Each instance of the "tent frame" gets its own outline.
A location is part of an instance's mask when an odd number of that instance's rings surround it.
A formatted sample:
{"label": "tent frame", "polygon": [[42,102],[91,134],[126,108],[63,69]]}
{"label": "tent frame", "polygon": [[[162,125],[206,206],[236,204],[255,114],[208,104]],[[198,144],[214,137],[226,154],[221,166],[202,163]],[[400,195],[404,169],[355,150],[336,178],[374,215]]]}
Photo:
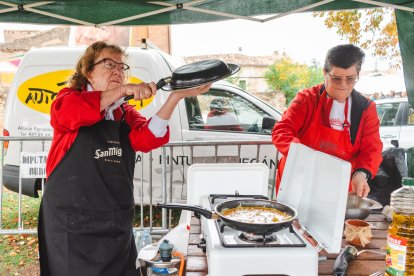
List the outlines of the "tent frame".
{"label": "tent frame", "polygon": [[[189,2],[173,4],[168,2],[158,1],[149,1],[148,4],[151,4],[166,7],[153,11],[139,14],[101,23],[94,23],[70,17],[60,15],[40,10],[35,8],[36,7],[53,4],[58,4],[58,1],[45,1],[26,4],[16,4],[4,1],[0,1],[0,4],[11,7],[9,8],[1,9],[0,14],[5,13],[19,11],[27,11],[41,15],[66,21],[79,25],[92,26],[98,27],[105,26],[116,25],[134,20],[153,16],[154,15],[165,13],[175,10],[179,10],[181,9],[223,17],[233,19],[240,19],[263,23],[296,13],[305,12],[332,2],[337,0],[324,0],[295,9],[288,12],[282,13],[263,19],[259,19],[252,16],[245,16],[212,10],[193,6],[198,5],[208,2],[208,0],[193,0]],[[350,0],[355,2],[368,4],[374,6],[388,8],[392,8],[397,10],[406,11],[414,13],[414,8],[394,4],[368,0]]]}

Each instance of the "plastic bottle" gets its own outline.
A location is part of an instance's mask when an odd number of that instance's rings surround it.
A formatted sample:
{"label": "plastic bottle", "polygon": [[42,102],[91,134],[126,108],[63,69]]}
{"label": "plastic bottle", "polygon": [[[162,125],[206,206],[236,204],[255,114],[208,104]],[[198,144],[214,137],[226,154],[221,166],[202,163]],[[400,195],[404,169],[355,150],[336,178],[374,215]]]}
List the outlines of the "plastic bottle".
{"label": "plastic bottle", "polygon": [[391,207],[393,211],[393,218],[388,230],[386,253],[386,275],[395,275],[397,276],[414,275],[414,178],[404,178],[402,182],[403,187],[395,191],[391,195]]}
{"label": "plastic bottle", "polygon": [[159,247],[160,257],[160,258],[163,262],[167,262],[171,261],[172,257],[172,251],[174,247],[174,245],[167,240],[165,238]]}
{"label": "plastic bottle", "polygon": [[139,252],[138,249],[140,236],[141,236],[138,229],[133,229],[133,231],[134,239],[137,250],[137,252]]}
{"label": "plastic bottle", "polygon": [[136,244],[138,255],[140,251],[140,250],[146,246],[153,243],[152,238],[148,229],[144,229],[140,236],[139,237],[137,242],[136,240]]}

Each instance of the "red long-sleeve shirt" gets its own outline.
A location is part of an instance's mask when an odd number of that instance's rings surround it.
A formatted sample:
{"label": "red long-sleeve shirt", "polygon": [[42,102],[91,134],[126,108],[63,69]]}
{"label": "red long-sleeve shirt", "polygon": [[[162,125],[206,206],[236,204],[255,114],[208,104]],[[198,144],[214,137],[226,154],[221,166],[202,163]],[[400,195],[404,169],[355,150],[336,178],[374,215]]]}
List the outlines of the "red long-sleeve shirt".
{"label": "red long-sleeve shirt", "polygon": [[[375,103],[365,98],[354,90],[351,95],[352,99],[351,118],[351,141],[355,149],[355,153],[353,159],[353,169],[363,169],[369,171],[373,178],[377,172],[382,159],[381,150],[382,152],[382,144],[379,133],[379,120],[377,115]],[[321,93],[322,84],[302,91],[298,93],[289,108],[285,113],[281,121],[276,124],[272,132],[272,141],[280,152],[286,156],[292,141],[299,142],[313,119],[313,114],[315,114]],[[330,127],[329,116],[332,106],[332,99],[329,99],[322,108],[321,120],[320,124]]]}
{"label": "red long-sleeve shirt", "polygon": [[[85,126],[90,126],[104,119],[105,111],[100,112],[100,101],[101,91],[80,92],[69,88],[65,88],[60,91],[51,107],[51,122],[54,132],[52,143],[47,160],[46,169],[47,176],[49,176],[53,170],[62,159],[72,145],[76,138],[80,127]],[[169,141],[169,129],[163,137],[156,138],[148,127],[149,121],[130,106],[126,106],[125,110],[124,119],[131,129],[129,135],[129,139],[133,150],[137,151],[148,152],[163,145]],[[114,111],[115,120],[120,120],[122,113],[120,107]]]}

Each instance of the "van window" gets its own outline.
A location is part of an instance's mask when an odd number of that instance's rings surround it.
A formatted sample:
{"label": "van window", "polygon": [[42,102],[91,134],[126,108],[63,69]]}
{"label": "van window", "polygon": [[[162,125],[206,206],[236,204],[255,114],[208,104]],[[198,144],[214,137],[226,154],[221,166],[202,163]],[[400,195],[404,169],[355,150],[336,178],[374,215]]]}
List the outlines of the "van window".
{"label": "van window", "polygon": [[228,91],[210,89],[210,91],[196,97],[186,98],[185,101],[190,130],[217,131],[226,131],[248,133],[262,133],[262,122],[264,117],[271,117],[271,116],[244,98]]}
{"label": "van window", "polygon": [[377,112],[380,123],[380,126],[394,126],[396,121],[397,112],[399,107],[399,103],[397,102],[395,103],[387,103],[381,104],[377,106]]}

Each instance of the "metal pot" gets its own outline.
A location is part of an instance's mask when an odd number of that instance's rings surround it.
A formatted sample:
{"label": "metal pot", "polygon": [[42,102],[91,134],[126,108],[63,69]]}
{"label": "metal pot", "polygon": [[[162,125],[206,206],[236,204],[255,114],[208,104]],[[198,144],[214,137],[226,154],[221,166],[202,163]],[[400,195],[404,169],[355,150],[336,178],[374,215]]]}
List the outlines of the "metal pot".
{"label": "metal pot", "polygon": [[[160,80],[156,83],[157,89],[162,89],[166,91],[181,90],[195,87],[212,82],[220,80],[238,72],[240,70],[240,66],[233,64],[227,64],[220,60],[204,60],[198,62],[187,64],[178,68],[173,72],[171,77],[167,77]],[[133,98],[133,94],[124,98],[125,102]]]}
{"label": "metal pot", "polygon": [[[283,229],[291,225],[293,221],[297,216],[297,211],[293,208],[287,205],[273,201],[257,199],[245,199],[241,200],[231,200],[222,202],[216,205],[214,212],[200,206],[181,204],[166,204],[160,203],[156,205],[162,208],[186,210],[192,211],[209,219],[220,219],[225,225],[237,230],[258,235],[266,235]],[[222,211],[228,209],[239,207],[239,206],[246,207],[260,207],[273,208],[285,213],[290,216],[290,219],[278,222],[270,223],[250,223],[231,219],[223,215]]]}
{"label": "metal pot", "polygon": [[382,205],[376,201],[373,200],[368,198],[362,198],[353,193],[349,193],[348,195],[346,211],[345,215],[345,219],[358,219],[363,220],[368,217],[372,210],[382,209]]}

